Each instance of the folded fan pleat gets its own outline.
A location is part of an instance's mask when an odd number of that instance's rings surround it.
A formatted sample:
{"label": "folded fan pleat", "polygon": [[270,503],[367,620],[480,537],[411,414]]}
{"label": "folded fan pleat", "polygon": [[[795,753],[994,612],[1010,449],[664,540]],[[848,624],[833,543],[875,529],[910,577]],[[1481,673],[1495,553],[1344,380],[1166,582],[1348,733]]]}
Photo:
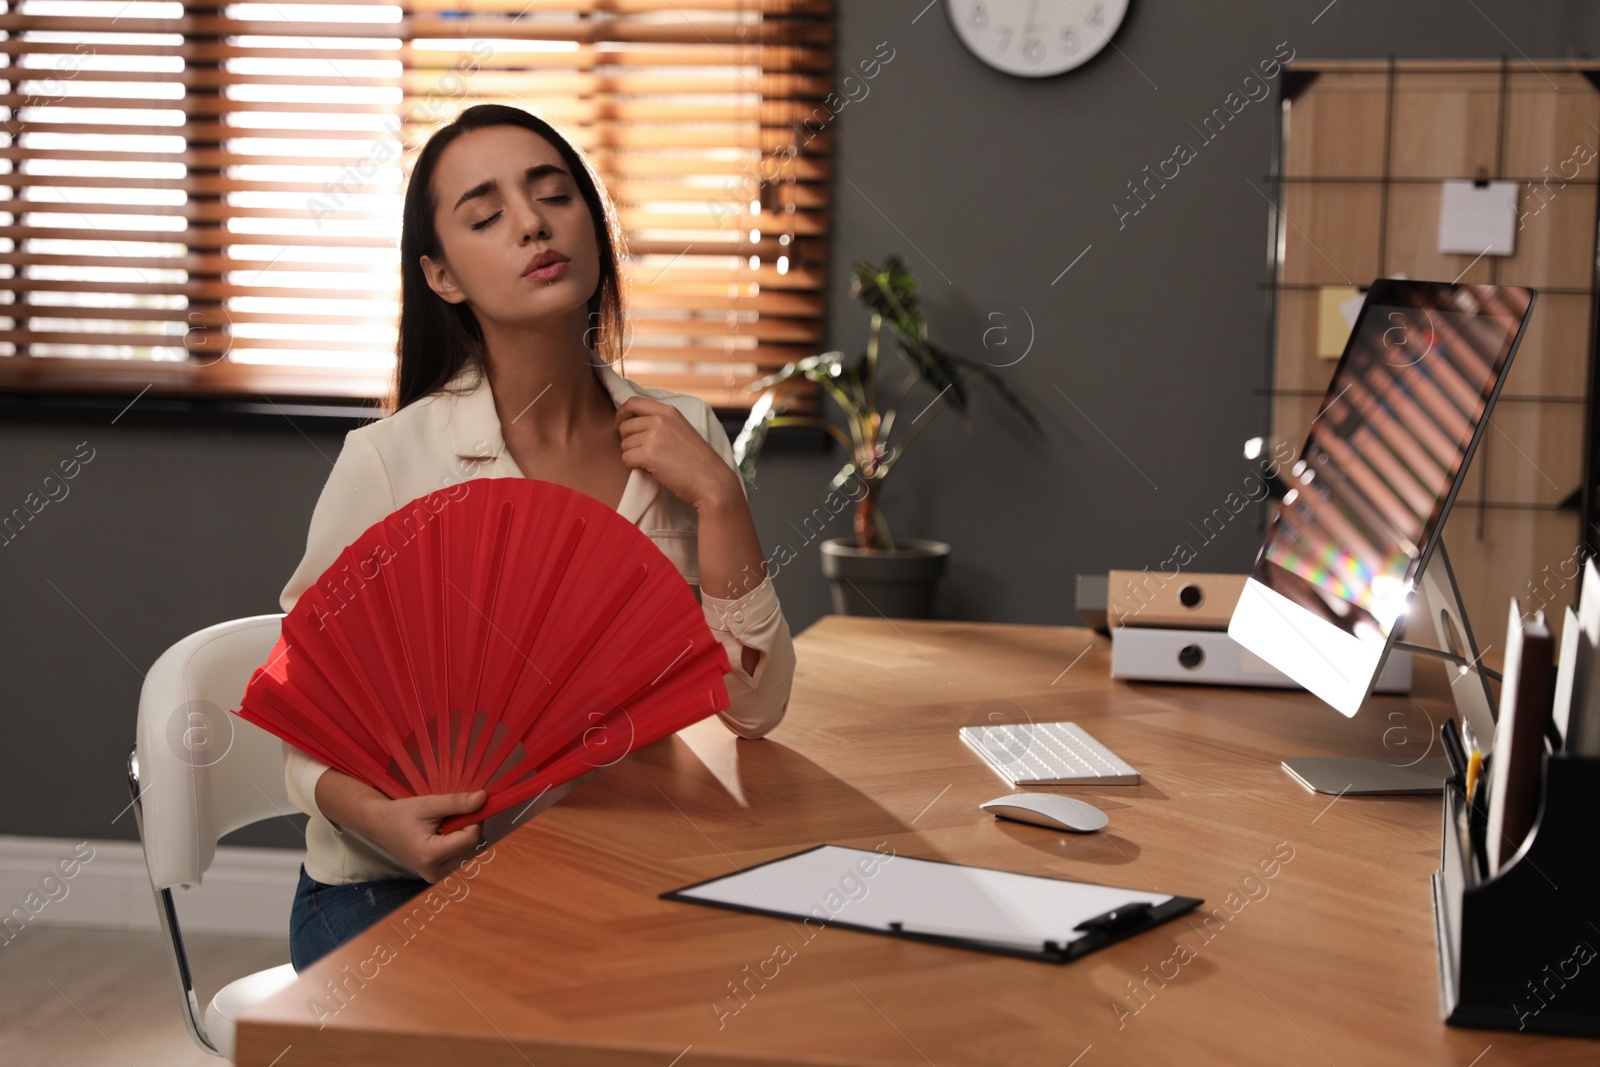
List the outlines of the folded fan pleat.
{"label": "folded fan pleat", "polygon": [[333,767],[394,797],[486,789],[489,799],[479,811],[445,820],[444,832],[477,822],[728,707],[728,661],[688,583],[646,535],[610,508],[575,490],[532,478],[474,479],[409,502],[353,541],[286,615],[274,653],[253,673],[237,714]]}

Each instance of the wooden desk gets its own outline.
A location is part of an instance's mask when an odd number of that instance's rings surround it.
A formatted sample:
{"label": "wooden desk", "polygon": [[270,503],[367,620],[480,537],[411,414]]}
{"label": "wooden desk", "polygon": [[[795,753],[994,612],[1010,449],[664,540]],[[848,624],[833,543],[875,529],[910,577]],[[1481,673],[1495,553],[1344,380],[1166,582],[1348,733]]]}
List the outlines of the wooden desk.
{"label": "wooden desk", "polygon": [[[492,859],[407,934],[383,922],[309,969],[292,988],[250,1013],[239,1027],[239,1064],[268,1067],[391,1065],[804,1065],[1335,1064],[1477,1064],[1488,1066],[1596,1062],[1596,1042],[1444,1027],[1440,1019],[1428,876],[1438,866],[1441,815],[1437,798],[1331,798],[1305,792],[1278,767],[1282,756],[1420,752],[1430,730],[1425,706],[1384,697],[1349,721],[1303,693],[1121,684],[1108,679],[1109,643],[1084,629],[827,617],[797,639],[799,667],[786,720],[765,741],[740,741],[713,719],[626,758],[495,846]],[[824,842],[1036,873],[1205,897],[1201,911],[1063,966],[658,900],[658,893]],[[997,820],[976,805],[1010,790],[955,738],[957,727],[1019,708],[1035,720],[1074,719],[1143,772],[1140,787],[1073,788],[1109,813],[1107,832],[1070,836]]]}

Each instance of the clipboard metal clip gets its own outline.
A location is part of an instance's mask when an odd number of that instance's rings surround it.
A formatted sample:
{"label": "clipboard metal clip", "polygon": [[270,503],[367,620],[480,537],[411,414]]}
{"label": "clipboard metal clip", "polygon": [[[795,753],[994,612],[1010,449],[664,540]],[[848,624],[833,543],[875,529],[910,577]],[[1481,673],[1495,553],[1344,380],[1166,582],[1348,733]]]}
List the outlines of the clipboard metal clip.
{"label": "clipboard metal clip", "polygon": [[1113,933],[1148,920],[1151,916],[1152,906],[1147,900],[1124,905],[1080,922],[1074,929],[1080,931],[1106,933]]}

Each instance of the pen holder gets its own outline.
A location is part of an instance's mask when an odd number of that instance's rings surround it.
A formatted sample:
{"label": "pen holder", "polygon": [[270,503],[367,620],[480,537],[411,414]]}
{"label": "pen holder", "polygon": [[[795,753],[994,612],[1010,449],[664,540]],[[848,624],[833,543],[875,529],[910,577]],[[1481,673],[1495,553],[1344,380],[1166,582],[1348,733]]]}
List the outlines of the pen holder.
{"label": "pen holder", "polygon": [[1445,788],[1441,869],[1431,878],[1442,1006],[1447,1024],[1600,1037],[1600,908],[1600,837],[1595,830],[1600,811],[1600,758],[1548,753],[1544,755],[1541,807],[1527,840],[1500,872],[1480,880],[1463,838],[1465,801],[1458,787]]}

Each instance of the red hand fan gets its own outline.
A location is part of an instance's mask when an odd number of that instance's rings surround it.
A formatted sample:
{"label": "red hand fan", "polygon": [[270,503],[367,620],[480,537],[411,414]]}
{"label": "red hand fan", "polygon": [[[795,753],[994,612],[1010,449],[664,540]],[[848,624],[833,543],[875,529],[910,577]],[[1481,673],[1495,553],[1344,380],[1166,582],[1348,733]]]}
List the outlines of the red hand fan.
{"label": "red hand fan", "polygon": [[600,501],[564,486],[527,478],[474,479],[419,498],[375,524],[344,550],[285,617],[279,639],[267,661],[253,673],[237,714],[391,798],[486,789],[485,806],[444,821],[442,833],[480,821],[728,707],[729,658],[708,627],[689,584],[647,536]]}

